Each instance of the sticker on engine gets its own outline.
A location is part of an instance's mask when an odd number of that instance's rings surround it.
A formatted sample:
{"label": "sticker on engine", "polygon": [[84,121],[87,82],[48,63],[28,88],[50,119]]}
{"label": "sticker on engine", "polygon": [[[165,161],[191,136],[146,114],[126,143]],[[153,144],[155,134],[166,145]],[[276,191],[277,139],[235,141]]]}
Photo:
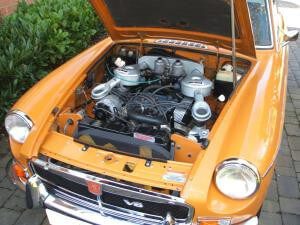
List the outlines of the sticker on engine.
{"label": "sticker on engine", "polygon": [[145,141],[155,143],[155,137],[150,136],[139,133],[134,133],[134,138]]}

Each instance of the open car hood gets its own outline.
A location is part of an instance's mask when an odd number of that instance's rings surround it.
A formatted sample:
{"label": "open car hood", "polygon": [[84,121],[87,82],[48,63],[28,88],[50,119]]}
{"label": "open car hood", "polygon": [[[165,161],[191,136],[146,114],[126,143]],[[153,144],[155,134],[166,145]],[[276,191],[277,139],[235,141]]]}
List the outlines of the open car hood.
{"label": "open car hood", "polygon": [[[101,18],[109,33],[112,39],[116,41],[121,40],[141,38],[162,38],[203,42],[207,42],[231,50],[231,19],[230,0],[137,0],[90,0],[96,11]],[[255,48],[249,14],[246,0],[235,0],[236,24],[236,40],[237,52],[253,57],[255,57]]]}

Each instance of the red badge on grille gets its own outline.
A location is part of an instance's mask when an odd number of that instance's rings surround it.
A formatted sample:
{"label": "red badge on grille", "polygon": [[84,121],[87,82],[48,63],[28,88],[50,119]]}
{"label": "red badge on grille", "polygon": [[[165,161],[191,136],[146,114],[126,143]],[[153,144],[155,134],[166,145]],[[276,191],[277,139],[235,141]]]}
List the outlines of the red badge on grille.
{"label": "red badge on grille", "polygon": [[102,185],[98,183],[91,181],[87,181],[87,183],[88,191],[93,194],[99,196],[102,194]]}

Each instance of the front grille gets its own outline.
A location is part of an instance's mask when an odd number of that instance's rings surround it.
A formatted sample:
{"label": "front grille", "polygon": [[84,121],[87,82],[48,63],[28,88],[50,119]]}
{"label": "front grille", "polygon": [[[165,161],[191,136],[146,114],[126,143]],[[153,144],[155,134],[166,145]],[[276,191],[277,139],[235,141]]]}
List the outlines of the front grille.
{"label": "front grille", "polygon": [[[165,204],[142,200],[134,198],[125,197],[118,195],[106,192],[104,192],[101,197],[101,198],[103,202],[108,204],[112,204],[118,207],[125,208],[131,210],[137,210],[144,213],[151,214],[158,216],[166,217],[169,212],[174,218],[179,219],[184,219],[187,217],[189,208],[187,208],[175,205]],[[137,201],[142,203],[143,205],[143,209],[141,210],[138,209],[133,206],[130,206],[126,204],[124,200],[128,200],[129,202],[133,202]]]}
{"label": "front grille", "polygon": [[87,188],[88,187],[84,185],[65,178],[54,173],[48,170],[46,170],[38,166],[34,165],[33,167],[36,173],[37,174],[43,179],[47,186],[55,187],[69,191],[85,197],[88,199],[93,200],[97,200],[96,196],[89,192]]}
{"label": "front grille", "polygon": [[[138,224],[162,224],[167,215],[171,215],[178,224],[189,222],[193,213],[193,209],[189,205],[179,202],[174,201],[172,196],[161,195],[157,193],[154,193],[144,190],[142,194],[140,188],[138,191],[136,187],[122,186],[123,184],[114,183],[113,185],[106,182],[102,182],[102,192],[101,196],[97,196],[89,192],[86,184],[86,180],[64,173],[69,170],[65,168],[59,172],[54,169],[50,169],[49,164],[45,167],[42,166],[35,162],[31,164],[32,169],[43,181],[49,193],[63,199],[98,212],[100,205],[104,211],[110,210],[108,211],[110,217],[113,211],[113,216],[135,222]],[[134,216],[135,215],[139,217],[138,221]],[[134,202],[141,204],[136,206]],[[56,170],[59,166],[55,166]],[[143,218],[141,220],[141,214]]]}

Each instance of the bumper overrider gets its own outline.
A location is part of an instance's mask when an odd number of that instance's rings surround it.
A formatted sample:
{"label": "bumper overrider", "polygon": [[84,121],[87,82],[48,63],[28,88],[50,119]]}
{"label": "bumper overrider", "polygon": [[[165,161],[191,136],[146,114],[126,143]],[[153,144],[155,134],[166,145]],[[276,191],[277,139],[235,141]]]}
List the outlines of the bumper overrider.
{"label": "bumper overrider", "polygon": [[[45,208],[50,221],[53,225],[60,224],[79,224],[86,225],[90,224],[99,225],[133,225],[137,224],[150,225],[172,225],[203,224],[231,225],[230,220],[214,219],[208,218],[194,223],[194,208],[188,204],[181,198],[149,191],[89,174],[84,171],[69,169],[41,159],[36,159],[30,162],[30,168],[33,174],[28,180],[25,185],[27,206],[31,208],[43,207]],[[258,225],[257,216],[239,224],[242,225]],[[18,179],[15,175],[12,179]]]}

